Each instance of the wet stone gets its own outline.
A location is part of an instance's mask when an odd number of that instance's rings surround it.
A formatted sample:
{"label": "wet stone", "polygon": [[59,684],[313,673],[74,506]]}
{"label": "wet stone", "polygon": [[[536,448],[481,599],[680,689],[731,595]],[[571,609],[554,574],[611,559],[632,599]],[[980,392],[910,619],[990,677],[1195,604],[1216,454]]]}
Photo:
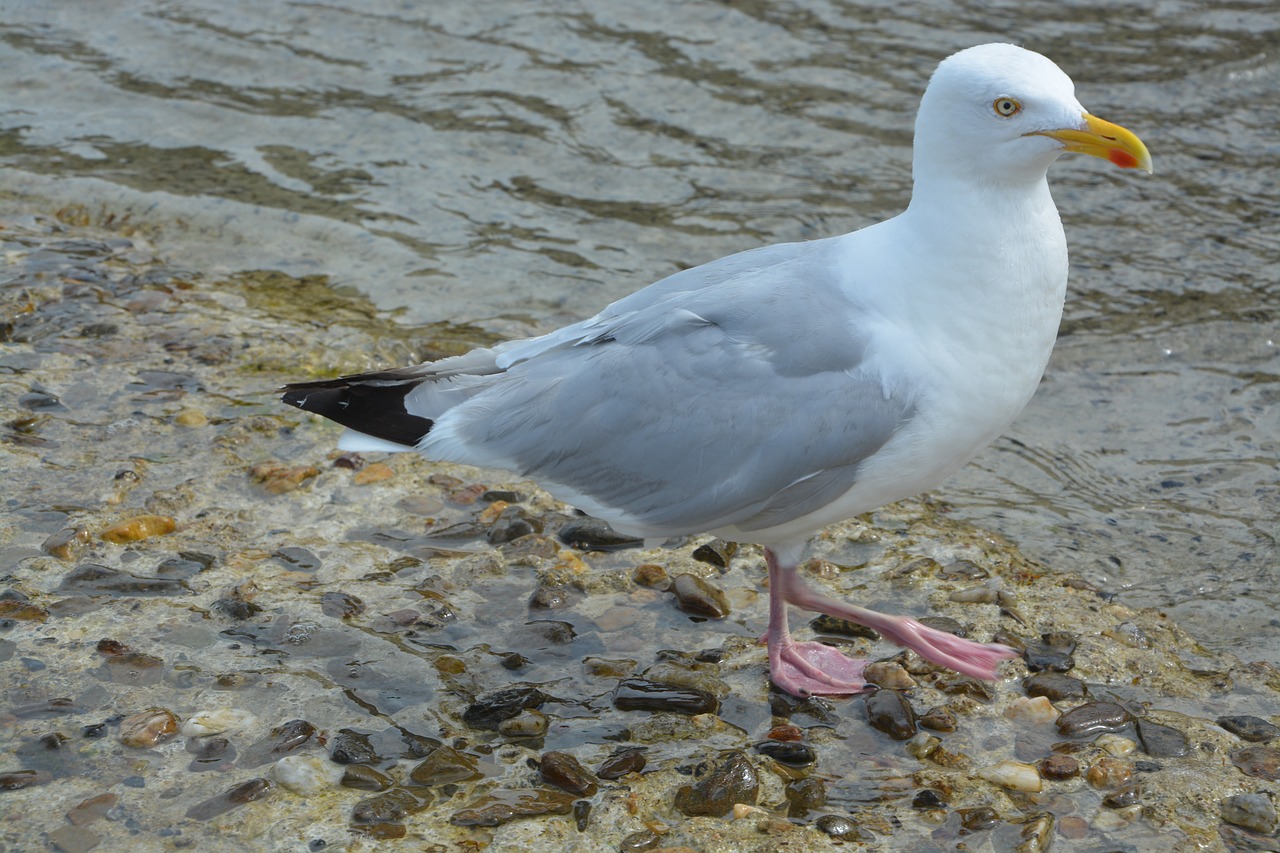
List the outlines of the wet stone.
{"label": "wet stone", "polygon": [[343,775],[343,769],[320,754],[312,753],[285,755],[270,768],[270,778],[295,794],[307,796],[314,795],[338,784]]}
{"label": "wet stone", "polygon": [[1240,749],[1231,754],[1231,762],[1246,775],[1274,782],[1280,781],[1280,748],[1267,746],[1257,746]]}
{"label": "wet stone", "polygon": [[108,657],[105,663],[110,679],[114,683],[140,686],[158,683],[162,677],[164,669],[163,659],[148,654],[137,652],[125,652],[125,653]]}
{"label": "wet stone", "polygon": [[286,754],[300,748],[312,740],[318,734],[315,726],[304,720],[292,720],[272,729],[266,737],[247,748],[240,764],[244,767],[254,767],[269,761],[274,761]]}
{"label": "wet stone", "polygon": [[45,784],[53,780],[53,775],[47,771],[39,770],[17,770],[15,771],[0,772],[0,791],[13,791]]}
{"label": "wet stone", "polygon": [[1138,803],[1141,795],[1141,789],[1139,785],[1133,784],[1128,784],[1112,791],[1103,798],[1102,805],[1107,808],[1116,809],[1128,808]]}
{"label": "wet stone", "polygon": [[731,612],[724,592],[696,576],[688,573],[682,573],[673,580],[671,590],[675,596],[677,607],[684,612],[694,615],[712,618],[723,618]]}
{"label": "wet stone", "polygon": [[772,740],[767,740],[755,746],[756,751],[772,758],[780,763],[790,767],[805,767],[814,763],[818,759],[812,747],[804,743]]}
{"label": "wet stone", "polygon": [[324,614],[333,618],[346,619],[356,616],[364,612],[365,606],[362,600],[356,596],[340,591],[331,591],[323,594],[321,601],[321,609]]}
{"label": "wet stone", "polygon": [[462,719],[469,727],[486,730],[495,730],[502,721],[510,719],[531,708],[539,708],[551,698],[537,688],[524,686],[504,689],[483,695],[465,709]]}
{"label": "wet stone", "polygon": [[87,529],[82,526],[64,528],[47,537],[40,547],[43,551],[59,559],[66,560],[74,559],[91,541],[91,537]]}
{"label": "wet stone", "polygon": [[632,579],[639,585],[651,588],[664,590],[670,587],[671,580],[663,566],[651,563],[646,563],[638,566],[633,570]]}
{"label": "wet stone", "polygon": [[529,602],[530,608],[544,610],[564,608],[569,602],[569,597],[566,588],[561,586],[539,586],[532,592]]}
{"label": "wet stone", "polygon": [[1024,824],[1020,834],[1023,843],[1016,848],[1019,853],[1047,853],[1053,846],[1055,827],[1058,819],[1052,814],[1044,813],[1029,820]]}
{"label": "wet stone", "polygon": [[1144,751],[1152,757],[1163,758],[1183,757],[1189,754],[1188,740],[1183,733],[1169,726],[1146,720],[1138,719],[1135,724],[1139,741]]}
{"label": "wet stone", "polygon": [[234,747],[228,739],[216,736],[188,742],[187,751],[193,753],[194,757],[187,769],[192,772],[201,772],[224,769],[235,759],[237,753]]}
{"label": "wet stone", "polygon": [[784,792],[788,805],[787,816],[792,819],[801,818],[825,805],[827,800],[826,784],[820,779],[813,776],[787,782],[784,788]]}
{"label": "wet stone", "polygon": [[1124,728],[1129,722],[1132,716],[1122,707],[1114,703],[1104,702],[1090,702],[1064,713],[1057,721],[1058,731],[1065,737],[1080,737],[1106,731],[1114,731]]}
{"label": "wet stone", "polygon": [[130,596],[166,596],[185,595],[189,590],[188,584],[180,579],[142,576],[87,562],[77,567],[63,577],[59,590],[64,592],[89,595]]}
{"label": "wet stone", "polygon": [[345,727],[330,739],[330,757],[333,762],[344,765],[377,762],[379,757],[369,739],[368,735]]}
{"label": "wet stone", "polygon": [[402,789],[395,789],[360,801],[352,809],[352,823],[358,825],[371,825],[395,822],[417,810],[421,804],[417,797]]}
{"label": "wet stone", "polygon": [[608,551],[643,546],[643,539],[625,535],[616,531],[606,523],[590,517],[573,518],[561,527],[557,533],[559,540],[572,548],[585,551]]}
{"label": "wet stone", "polygon": [[480,777],[477,760],[472,756],[459,752],[451,747],[442,746],[435,750],[413,769],[410,776],[414,783],[429,786],[473,780]]}
{"label": "wet stone", "polygon": [[736,803],[755,804],[759,793],[759,778],[749,758],[740,751],[734,751],[718,762],[694,783],[680,787],[675,795],[674,806],[686,816],[706,815],[716,817],[723,817],[728,814]]}
{"label": "wet stone", "polygon": [[1053,702],[1085,698],[1086,690],[1084,682],[1074,677],[1051,671],[1043,671],[1030,676],[1023,681],[1023,687],[1029,697],[1038,697],[1043,696]]}
{"label": "wet stone", "polygon": [[96,847],[102,840],[98,834],[82,827],[74,826],[62,826],[48,833],[48,837],[54,848],[61,853],[86,853]]}
{"label": "wet stone", "polygon": [[977,770],[975,775],[1009,790],[1027,792],[1039,792],[1042,788],[1042,781],[1038,770],[1035,766],[1012,760],[1007,760]]}
{"label": "wet stone", "polygon": [[919,726],[934,731],[947,733],[956,731],[958,722],[954,714],[946,708],[935,707],[929,710],[917,720]]}
{"label": "wet stone", "polygon": [[124,544],[171,533],[176,530],[176,521],[172,517],[156,515],[142,515],[123,521],[104,530],[100,535],[103,540],[115,544]]}
{"label": "wet stone", "polygon": [[880,639],[879,633],[870,628],[854,622],[826,615],[821,615],[810,620],[809,625],[811,629],[820,634],[827,634],[841,636],[859,637],[875,641]]}
{"label": "wet stone", "polygon": [[870,842],[874,836],[869,832],[859,827],[850,818],[840,815],[824,815],[813,824],[822,832],[830,837],[845,841],[864,843]]}
{"label": "wet stone", "polygon": [[261,799],[271,792],[271,784],[266,778],[254,778],[189,808],[186,813],[187,817],[196,820],[207,820],[232,810],[242,805]]}
{"label": "wet stone", "polygon": [[1040,772],[1043,777],[1052,781],[1061,781],[1079,776],[1080,768],[1078,760],[1070,756],[1056,753],[1042,759],[1038,765]]}
{"label": "wet stone", "polygon": [[657,849],[662,844],[662,837],[651,830],[646,829],[638,831],[627,836],[620,842],[619,849],[620,853],[636,853]]}
{"label": "wet stone", "polygon": [[1248,742],[1266,742],[1280,735],[1280,728],[1256,716],[1243,715],[1219,717],[1215,723],[1232,734]]}
{"label": "wet stone", "polygon": [[1224,822],[1270,836],[1275,833],[1279,823],[1276,809],[1271,797],[1264,793],[1243,793],[1224,798],[1220,804],[1221,815]]}
{"label": "wet stone", "polygon": [[0,600],[0,620],[7,620],[29,622],[45,622],[49,617],[49,611],[43,607],[28,602],[11,600]]}
{"label": "wet stone", "polygon": [[700,546],[693,551],[691,556],[695,560],[721,568],[728,568],[731,560],[738,548],[737,544],[718,539],[714,539]]}
{"label": "wet stone", "polygon": [[945,808],[947,804],[943,797],[935,790],[926,788],[920,791],[914,796],[911,804],[913,809],[924,810],[931,810]]}
{"label": "wet stone", "polygon": [[377,792],[386,791],[392,787],[393,781],[390,777],[374,768],[359,764],[347,765],[340,781],[340,786],[361,790]]}
{"label": "wet stone", "polygon": [[642,749],[632,748],[625,748],[617,751],[602,762],[596,773],[598,778],[611,781],[616,780],[630,773],[637,773],[643,770],[647,761],[645,753]]}
{"label": "wet stone", "polygon": [[449,821],[458,826],[497,826],[516,819],[549,815],[565,815],[572,811],[574,797],[566,792],[538,789],[495,790],[492,794],[469,804],[466,808],[454,813]]}
{"label": "wet stone", "polygon": [[658,682],[640,678],[629,678],[620,682],[613,694],[613,705],[621,711],[640,710],[658,712],[671,712],[689,715],[718,712],[719,702],[715,695],[703,690]]}
{"label": "wet stone", "polygon": [[1024,659],[1029,670],[1033,672],[1049,671],[1058,672],[1066,672],[1074,667],[1073,653],[1076,647],[1076,639],[1070,635],[1054,634],[1046,634],[1041,642],[1028,641],[1023,652]]}
{"label": "wet stone", "polygon": [[957,810],[963,828],[970,832],[988,830],[1001,823],[1001,818],[994,808],[983,806],[984,807],[963,808]]}
{"label": "wet stone", "polygon": [[111,793],[105,793],[86,799],[70,809],[66,815],[69,822],[77,826],[87,825],[101,818],[118,803],[118,796]]}
{"label": "wet stone", "polygon": [[933,615],[921,617],[918,621],[922,624],[930,628],[948,633],[958,637],[967,637],[967,631],[964,625],[959,621],[953,618],[944,616]]}
{"label": "wet stone", "polygon": [[539,762],[539,774],[544,781],[575,795],[589,797],[594,795],[598,789],[595,779],[591,775],[572,754],[560,751],[552,751],[544,754]]}
{"label": "wet stone", "polygon": [[990,684],[962,674],[947,671],[938,673],[932,678],[932,683],[935,688],[946,694],[967,697],[986,703],[994,701],[995,693]]}
{"label": "wet stone", "polygon": [[1128,784],[1133,780],[1134,766],[1128,761],[1107,755],[1102,755],[1089,768],[1086,774],[1086,779],[1093,787],[1104,790],[1111,790]]}
{"label": "wet stone", "polygon": [[869,723],[874,728],[887,734],[895,740],[907,740],[917,733],[916,716],[907,698],[900,691],[880,689],[866,697],[866,710]]}
{"label": "wet stone", "polygon": [[510,719],[502,721],[498,727],[499,733],[507,737],[516,738],[536,738],[544,736],[547,732],[549,727],[549,721],[546,715],[535,709],[529,709]]}
{"label": "wet stone", "polygon": [[161,708],[151,708],[125,718],[121,723],[120,740],[125,746],[137,748],[149,748],[172,738],[178,731],[178,718],[171,711]]}
{"label": "wet stone", "polygon": [[504,544],[526,536],[542,533],[543,529],[542,523],[535,518],[530,517],[522,507],[508,506],[499,515],[488,530],[486,535],[489,542],[493,544]]}
{"label": "wet stone", "polygon": [[906,670],[899,664],[893,662],[878,661],[867,664],[863,672],[863,679],[881,688],[900,690],[907,690],[917,686],[916,682]]}

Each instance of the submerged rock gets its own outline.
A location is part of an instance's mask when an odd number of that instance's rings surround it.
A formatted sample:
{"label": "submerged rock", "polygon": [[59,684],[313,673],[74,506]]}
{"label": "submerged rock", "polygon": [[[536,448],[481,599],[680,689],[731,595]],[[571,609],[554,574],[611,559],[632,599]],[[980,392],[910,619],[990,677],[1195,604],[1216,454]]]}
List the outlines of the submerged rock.
{"label": "submerged rock", "polygon": [[682,786],[675,794],[674,806],[685,815],[707,815],[715,817],[724,817],[739,803],[754,805],[758,799],[760,784],[755,768],[748,757],[740,751],[734,751],[716,763],[693,784]]}

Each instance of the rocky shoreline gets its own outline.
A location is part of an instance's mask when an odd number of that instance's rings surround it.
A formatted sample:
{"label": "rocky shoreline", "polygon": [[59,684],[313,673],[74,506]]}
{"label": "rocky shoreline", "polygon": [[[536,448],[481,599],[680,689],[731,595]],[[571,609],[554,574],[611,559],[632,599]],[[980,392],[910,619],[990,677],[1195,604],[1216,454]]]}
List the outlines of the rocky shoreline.
{"label": "rocky shoreline", "polygon": [[1108,593],[1023,558],[1014,545],[949,517],[945,506],[913,500],[825,531],[814,544],[810,577],[877,607],[930,616],[933,626],[1008,643],[1024,651],[993,685],[950,674],[843,624],[815,623],[811,631],[875,658],[876,692],[844,700],[798,700],[769,689],[758,635],[765,623],[763,559],[756,548],[700,539],[670,550],[639,550],[510,475],[427,463],[404,455],[380,459],[333,452],[337,429],[276,403],[278,384],[450,353],[490,340],[492,329],[401,326],[353,295],[272,273],[221,280],[168,267],[148,250],[145,237],[74,210],[0,222],[7,262],[0,321],[6,511],[0,530],[5,576],[0,588],[1,849],[371,850],[397,837],[429,850],[957,850],[1279,850],[1274,794],[1280,775],[1280,672],[1207,651],[1157,611],[1131,609]]}

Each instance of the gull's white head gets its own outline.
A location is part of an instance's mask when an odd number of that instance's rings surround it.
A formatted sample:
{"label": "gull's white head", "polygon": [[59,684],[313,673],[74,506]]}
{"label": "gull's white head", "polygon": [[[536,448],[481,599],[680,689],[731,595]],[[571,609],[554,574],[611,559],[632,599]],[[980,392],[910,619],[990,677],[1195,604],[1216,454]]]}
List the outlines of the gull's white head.
{"label": "gull's white head", "polygon": [[1151,158],[1144,145],[1129,131],[1090,115],[1075,97],[1073,81],[1049,59],[1037,53],[1010,44],[987,44],[960,51],[940,63],[924,93],[916,123],[913,169],[917,183],[938,179],[964,179],[989,184],[1021,184],[1042,181],[1050,164],[1066,150],[1102,157],[1123,168],[1138,167],[1151,171]]}

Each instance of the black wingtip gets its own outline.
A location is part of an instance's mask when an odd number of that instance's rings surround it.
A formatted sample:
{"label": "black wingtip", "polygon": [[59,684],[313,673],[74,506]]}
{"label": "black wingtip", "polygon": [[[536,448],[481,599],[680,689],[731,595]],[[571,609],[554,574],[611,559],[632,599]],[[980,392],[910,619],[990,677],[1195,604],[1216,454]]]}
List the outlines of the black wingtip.
{"label": "black wingtip", "polygon": [[434,422],[430,419],[407,413],[404,399],[415,384],[407,382],[392,384],[366,384],[361,381],[364,377],[346,377],[341,379],[306,382],[287,385],[282,388],[281,400],[286,404],[322,416],[363,434],[412,448],[431,430]]}

